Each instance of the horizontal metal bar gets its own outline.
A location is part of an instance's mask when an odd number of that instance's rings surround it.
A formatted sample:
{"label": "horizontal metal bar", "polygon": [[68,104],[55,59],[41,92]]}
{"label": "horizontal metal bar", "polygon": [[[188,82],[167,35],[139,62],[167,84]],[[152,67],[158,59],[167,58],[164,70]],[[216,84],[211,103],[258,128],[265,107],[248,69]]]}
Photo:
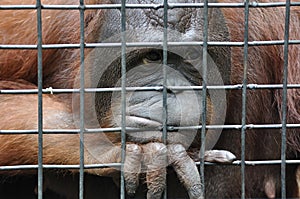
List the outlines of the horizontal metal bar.
{"label": "horizontal metal bar", "polygon": [[[38,92],[38,90],[36,89],[19,89],[15,90],[9,89],[7,90],[0,90],[0,94],[37,94]],[[70,93],[79,93],[79,89],[52,89],[47,88],[42,90],[44,94],[53,94]]]}
{"label": "horizontal metal bar", "polygon": [[[12,166],[0,166],[0,171],[3,170],[23,170],[34,169],[38,169],[38,165],[16,165]],[[104,164],[86,164],[84,165],[84,169],[94,169],[101,168],[116,167],[120,167],[121,165],[121,163],[108,163]],[[80,169],[80,165],[50,165],[44,164],[42,165],[43,169]]]}
{"label": "horizontal metal bar", "polygon": [[[250,90],[263,89],[283,89],[283,85],[281,84],[248,84],[246,88]],[[35,89],[23,89],[13,90],[10,89],[6,90],[0,90],[0,94],[37,94],[39,90]],[[207,86],[207,89],[212,90],[238,90],[243,88],[243,84],[238,84],[234,85],[219,85]],[[43,93],[46,94],[50,94],[71,93],[79,93],[79,89],[59,89],[45,88],[47,89],[43,89]],[[164,87],[160,86],[152,86],[150,87],[128,87],[127,86],[126,91],[162,91]],[[113,88],[86,88],[85,91],[86,93],[105,92],[119,92],[121,91],[121,87],[117,87]],[[182,90],[202,90],[204,86],[168,86],[167,88],[175,91],[177,90],[181,91]],[[300,88],[300,84],[288,84],[287,87],[289,89],[298,89]]]}
{"label": "horizontal metal bar", "polygon": [[[259,160],[255,161],[245,161],[245,165],[248,166],[266,165],[280,165],[282,161],[280,160]],[[229,164],[224,164],[227,166],[237,166],[241,165],[241,160],[237,160]],[[285,160],[286,164],[300,164],[300,160]],[[217,163],[205,162],[205,165],[225,165],[223,164]],[[196,162],[196,165],[200,165],[200,162]]]}
{"label": "horizontal metal bar", "polygon": [[[50,5],[44,4],[43,6],[42,4],[42,9],[57,10],[68,10],[91,9],[121,9],[121,4],[101,4],[89,5],[87,4],[83,6],[77,5]],[[167,7],[168,9],[183,8],[202,8],[204,7],[204,3],[168,3]],[[161,9],[164,7],[163,4],[126,4],[125,7],[127,9]],[[212,8],[241,8],[245,6],[244,3],[208,3],[207,7]],[[262,7],[283,7],[287,6],[285,2],[278,2],[262,3],[254,1],[249,3],[249,7],[255,7],[253,8]],[[37,9],[37,5],[0,5],[0,10],[14,10],[18,9],[19,10],[24,9],[22,10],[31,9]],[[291,6],[299,6],[300,4],[299,2],[291,2]]]}
{"label": "horizontal metal bar", "polygon": [[7,134],[38,134],[38,130],[37,129],[35,130],[0,130],[0,135]]}
{"label": "horizontal metal bar", "polygon": [[0,10],[20,10],[33,9],[37,9],[37,6],[35,5],[0,5]]}
{"label": "horizontal metal bar", "polygon": [[[283,89],[283,84],[248,84],[247,83],[246,88],[250,90],[265,89]],[[207,89],[212,90],[238,90],[243,88],[243,85],[241,84],[237,84],[235,85],[215,85],[211,86],[209,85],[208,84]],[[202,90],[203,88],[203,86],[169,86],[166,88],[173,90]],[[296,89],[300,88],[300,84],[288,84],[287,87],[289,89]],[[139,87],[136,87],[137,89],[138,91]]]}
{"label": "horizontal metal bar", "polygon": [[[249,129],[278,129],[282,128],[282,124],[246,124],[244,128]],[[44,129],[42,134],[77,134],[81,131],[78,129]],[[89,129],[89,128],[85,129],[85,133],[110,133],[114,132],[116,133],[120,133],[121,129],[121,127],[114,127],[110,128],[93,128]],[[39,131],[32,129],[34,130],[0,130],[0,135],[9,134],[37,134],[38,132]],[[173,132],[171,131],[186,130],[198,130],[202,129],[202,125],[198,125],[196,126],[182,126],[178,127],[172,126],[167,126],[167,130],[171,133]],[[206,125],[206,129],[232,129],[239,130],[244,126],[240,125]],[[140,128],[126,127],[126,132],[138,132],[157,131],[161,131],[161,127],[145,128]],[[296,123],[298,124],[286,124],[287,128],[300,128],[300,123]]]}
{"label": "horizontal metal bar", "polygon": [[[0,49],[15,49],[13,50],[21,49],[32,50],[37,49],[37,45],[31,44],[33,45],[17,44],[1,44],[0,47]],[[74,48],[80,48],[80,44],[43,44],[42,47],[42,49],[57,49]]]}
{"label": "horizontal metal bar", "polygon": [[[78,129],[47,129],[43,129],[43,134],[77,134],[81,131]],[[15,135],[22,134],[38,134],[38,130],[36,129],[32,129],[30,130],[0,130],[0,135],[7,134],[13,135],[14,133]]]}
{"label": "horizontal metal bar", "polygon": [[[162,48],[163,44],[163,42],[127,42],[125,47],[145,47]],[[86,43],[84,48],[117,48],[121,47],[122,43]],[[59,49],[80,48],[80,44],[43,44],[42,47],[44,49]],[[0,44],[0,49],[29,49],[27,50],[33,49],[37,49],[37,45],[13,44]],[[284,40],[273,40],[271,41],[252,41],[248,42],[249,47],[250,46],[261,46],[278,45],[282,45],[284,44]],[[211,42],[207,42],[208,46],[230,46],[243,47],[245,42],[214,41],[209,41]],[[178,42],[168,42],[168,46],[172,47],[189,46],[203,46],[203,42],[201,41],[182,41]],[[289,40],[288,43],[290,45],[295,45],[300,44],[300,40]]]}
{"label": "horizontal metal bar", "polygon": [[[281,160],[259,160],[255,161],[245,161],[245,165],[249,166],[266,165],[279,165],[281,164]],[[38,169],[38,165],[15,165],[13,166],[0,166],[0,171],[7,170],[25,170]],[[122,163],[107,163],[105,164],[86,164],[84,165],[84,169],[92,169],[103,168],[116,167],[120,167]],[[53,165],[43,164],[43,169],[79,169],[81,165]],[[240,160],[237,160],[233,162],[228,164],[223,164],[217,163],[205,162],[205,165],[211,165],[209,166],[219,165],[234,166],[238,166],[242,163],[241,162]],[[286,164],[300,164],[300,160],[286,160]],[[200,162],[196,162],[196,165],[200,165]]]}
{"label": "horizontal metal bar", "polygon": [[[244,128],[247,129],[278,129],[282,128],[282,124],[246,124]],[[206,125],[206,129],[234,129],[239,130],[244,126],[240,125]],[[187,130],[202,129],[202,125],[197,125],[199,126],[190,126],[172,127],[172,130]],[[296,124],[287,124],[287,128],[300,128],[300,124],[298,123]]]}

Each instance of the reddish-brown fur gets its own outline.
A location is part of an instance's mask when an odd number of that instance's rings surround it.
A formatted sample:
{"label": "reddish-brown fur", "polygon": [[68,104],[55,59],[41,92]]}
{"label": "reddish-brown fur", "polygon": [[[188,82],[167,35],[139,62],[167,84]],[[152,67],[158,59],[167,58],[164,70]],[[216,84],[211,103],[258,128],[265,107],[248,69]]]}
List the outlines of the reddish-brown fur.
{"label": "reddish-brown fur", "polygon": [[[271,45],[269,46],[255,46],[249,47],[248,68],[248,83],[253,84],[283,84],[283,66],[284,62],[283,57],[283,46],[279,45]],[[279,8],[250,8],[249,21],[249,42],[254,41],[263,41],[284,40],[285,7]],[[281,114],[282,92],[281,88],[273,90],[257,90],[248,92],[247,109],[248,116],[247,123],[254,124],[281,123]],[[232,41],[237,41],[242,42],[244,39],[243,15],[244,9],[222,9],[228,24]],[[300,45],[289,45],[288,68],[288,84],[296,84],[300,82],[300,58]],[[289,89],[287,100],[287,123],[299,123],[300,113],[300,104],[297,102],[300,97],[299,89]],[[243,48],[232,48],[232,84],[241,84],[243,71]],[[300,30],[299,23],[299,8],[292,7],[291,10],[289,40],[296,40],[300,38],[299,32]],[[288,149],[299,153],[300,134],[295,131],[298,129],[288,129],[287,138],[289,146]],[[242,109],[232,108],[229,107],[231,117],[230,121],[235,122],[240,121],[241,115],[234,112]],[[240,98],[240,92],[232,95],[232,100],[235,101]],[[228,102],[233,106],[235,103]],[[268,1],[259,1],[262,2],[270,2]]]}
{"label": "reddish-brown fur", "polygon": [[[282,45],[270,45],[266,46],[250,46],[248,49],[248,75],[247,80],[249,84],[282,84],[283,80],[284,51]],[[247,90],[247,124],[281,124],[282,115],[282,89]],[[285,8],[281,7],[279,8],[250,8],[249,21],[249,41],[263,41],[284,40]],[[281,145],[281,138],[280,129],[248,129],[246,132],[246,160],[253,160],[280,159]],[[267,197],[275,196],[280,197],[280,167],[264,166],[266,167],[246,167],[246,197],[250,197],[255,192],[262,187]],[[226,19],[230,34],[231,41],[244,42],[244,9],[228,8],[221,9]],[[296,45],[289,45],[288,68],[288,84],[299,84],[300,80],[300,44]],[[242,108],[242,91],[230,91],[229,100],[228,113],[226,119],[226,123],[231,124],[241,124],[242,116],[241,112]],[[240,131],[232,130],[224,130],[220,139],[216,147],[229,150],[239,157],[241,152],[240,139]],[[242,84],[243,80],[243,47],[232,47],[232,51],[231,84]],[[300,106],[298,102],[300,97],[299,93],[299,89],[289,89],[287,99],[287,123],[296,124],[300,123],[299,114]],[[295,128],[288,128],[287,133],[287,158],[295,159],[299,159],[300,149],[300,136],[299,129]],[[289,40],[299,40],[300,34],[299,7],[291,7]],[[294,178],[295,174],[295,166],[287,167],[288,196],[295,196],[293,190],[296,183]],[[239,187],[239,182],[234,185],[222,189],[229,189]],[[233,175],[236,179],[240,179],[240,171],[236,171],[237,175]],[[262,195],[254,195],[257,197],[265,197]],[[219,197],[227,197],[220,194]],[[232,2],[226,0],[223,2]],[[270,2],[263,0],[262,2]],[[271,183],[274,187],[270,187]]]}
{"label": "reddish-brown fur", "polygon": [[[63,10],[42,10],[42,30],[43,44],[79,44],[80,40],[79,30],[80,30],[79,10],[70,10],[67,12]],[[74,77],[77,74],[79,58],[80,58],[79,49],[63,49],[59,50],[45,50],[43,53],[44,73],[44,87],[52,86],[54,88],[72,88]],[[37,18],[35,10],[1,10],[0,17],[6,20],[1,20],[0,25],[1,32],[0,39],[0,44],[20,44],[37,45]],[[0,50],[0,78],[24,79],[30,82],[36,83],[37,79],[37,50]],[[85,42],[95,42],[95,36],[98,32],[102,15],[102,10],[96,11],[85,11],[85,17],[86,23]],[[49,0],[43,0],[42,4],[58,5],[78,5],[78,1],[74,0],[57,0],[53,1]],[[35,0],[19,0],[11,1],[5,0],[0,3],[4,5],[28,4],[35,5]],[[106,1],[100,0],[87,0],[85,4],[96,4]]]}
{"label": "reddish-brown fur", "polygon": [[[0,79],[9,81],[1,81],[0,85],[1,89],[32,89],[37,80],[37,50],[0,50]],[[74,79],[78,72],[79,64],[79,49],[60,49],[58,50],[47,50],[43,51],[43,83],[44,87],[63,88],[72,88]],[[64,43],[68,44],[79,43],[80,39],[79,32],[80,28],[79,21],[79,10],[71,10],[66,13],[62,10],[42,10],[43,32],[43,44],[60,44]],[[0,129],[37,129],[37,95],[3,95],[1,98],[1,115],[2,121],[0,125]],[[0,25],[1,32],[0,37],[1,44],[29,44],[33,45],[37,44],[37,18],[35,10],[25,10],[3,11],[0,12],[0,17],[6,20],[1,20]],[[10,157],[14,157],[13,159],[1,155],[0,159],[1,165],[28,164],[37,164],[37,135],[2,135],[3,138],[1,150]],[[44,135],[44,142],[45,146],[44,157],[45,163],[66,164],[75,164],[79,163],[79,139],[78,135]],[[44,128],[48,128],[52,129],[63,128],[70,129],[74,128],[72,121],[72,116],[70,110],[69,101],[65,102],[60,101],[54,96],[44,95]],[[87,42],[92,42],[93,34],[97,34],[100,24],[93,21],[101,21],[102,11],[87,11],[85,17],[87,26],[85,38]],[[59,0],[55,1],[45,0],[43,4],[57,5],[68,4],[77,5],[79,1],[73,0]],[[18,0],[14,1],[1,1],[2,5],[30,4],[35,5],[35,0]],[[86,1],[87,4],[96,4],[100,1]],[[24,153],[14,156],[16,151],[20,150]],[[61,140],[68,140],[68,144],[61,142]],[[68,100],[72,94],[65,96]],[[86,160],[91,163],[93,160]],[[52,148],[48,152],[47,148]],[[58,112],[62,115],[57,116]],[[98,16],[93,18],[94,14]],[[56,112],[54,116],[52,112]]]}
{"label": "reddish-brown fur", "polygon": [[[27,130],[36,130],[38,126],[38,99],[36,94],[21,94],[17,95],[9,94],[3,94],[0,99],[0,107],[1,109],[0,116],[2,120],[1,127],[2,130],[16,130],[20,129]],[[38,148],[38,135],[29,135],[24,134],[20,135],[0,135],[1,144],[0,153],[1,154],[0,159],[1,165],[35,164],[37,164]],[[80,140],[78,134],[45,134],[43,137],[43,160],[45,164],[79,164],[79,146]],[[75,129],[71,112],[68,107],[57,98],[55,96],[44,94],[43,97],[43,129]],[[36,89],[36,86],[22,80],[6,81],[2,80],[0,83],[0,89]],[[96,143],[101,143],[105,144],[106,140],[101,140],[101,137],[93,135],[85,136],[87,143],[91,140]],[[110,175],[111,169],[105,169],[103,170],[89,170],[89,173],[93,173],[99,175]],[[95,158],[86,151],[85,153],[86,163],[96,163]],[[119,149],[113,147],[110,156],[117,155],[116,150]],[[16,174],[16,171],[12,171],[11,174]]]}
{"label": "reddish-brown fur", "polygon": [[[37,50],[14,50],[0,49],[0,78],[4,80],[0,82],[0,89],[27,89],[36,88],[37,78]],[[283,72],[283,45],[271,45],[269,46],[255,46],[249,47],[248,68],[248,83],[259,84],[282,84]],[[44,87],[63,88],[72,88],[74,79],[79,69],[79,50],[75,49],[43,50],[43,65]],[[1,95],[0,102],[0,129],[37,129],[37,95],[31,95]],[[6,11],[0,10],[0,44],[37,44],[36,18],[36,11],[30,10],[22,10]],[[79,10],[43,10],[43,44],[79,43]],[[281,112],[282,90],[278,89],[272,90],[252,90],[247,92],[247,124],[281,124]],[[251,8],[249,23],[249,41],[284,40],[284,20],[285,10],[283,6],[279,8]],[[1,144],[0,153],[0,165],[31,164],[37,164],[37,135],[0,135]],[[44,135],[44,164],[79,164],[79,135],[63,135]],[[247,135],[246,148],[246,159],[254,160],[261,159],[280,159],[280,146],[281,138],[278,130],[249,130]],[[54,96],[44,95],[44,128],[56,129],[63,128],[74,128],[68,104]],[[231,41],[243,41],[244,25],[243,8],[223,8],[223,12],[229,29]],[[288,74],[288,83],[295,84],[300,83],[300,45],[289,45]],[[243,48],[233,46],[232,51],[231,84],[241,84],[243,71]],[[241,124],[241,91],[232,91],[229,98],[228,116],[226,122],[230,124]],[[288,89],[287,123],[300,123],[299,89]],[[92,10],[86,12],[86,42],[93,42],[101,24],[96,22],[101,21],[104,10],[96,11]],[[287,129],[287,158],[298,158],[300,153],[300,134],[298,129]],[[217,146],[221,148],[230,150],[239,156],[240,152],[239,134],[231,135],[225,131]],[[290,40],[300,39],[300,17],[299,7],[291,7]],[[44,4],[77,4],[78,0],[43,0]],[[34,4],[35,0],[3,0],[0,4]],[[100,175],[106,174],[112,170],[88,170],[92,173]],[[100,0],[90,0],[85,3],[92,4],[101,3]],[[94,163],[93,157],[87,157],[85,163]],[[61,113],[59,117],[54,116],[52,112]],[[270,186],[267,178],[265,186]],[[271,173],[269,178],[273,180],[273,173]],[[68,142],[61,142],[61,140],[68,140]],[[221,2],[233,2],[225,0]],[[299,180],[299,168],[297,175]]]}

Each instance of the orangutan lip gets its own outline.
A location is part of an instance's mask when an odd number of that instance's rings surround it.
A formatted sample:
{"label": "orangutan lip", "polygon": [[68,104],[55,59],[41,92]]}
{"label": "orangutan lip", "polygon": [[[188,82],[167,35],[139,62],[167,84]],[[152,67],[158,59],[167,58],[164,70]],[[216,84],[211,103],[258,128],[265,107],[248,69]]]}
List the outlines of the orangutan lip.
{"label": "orangutan lip", "polygon": [[134,115],[130,115],[129,117],[127,114],[126,119],[126,125],[132,127],[137,127],[141,128],[146,127],[155,127],[160,129],[162,126],[162,124],[160,122],[152,120],[147,118]]}
{"label": "orangutan lip", "polygon": [[[127,124],[126,125],[130,127],[139,128],[143,128],[160,131],[162,132],[163,130],[163,126],[161,122],[159,121],[157,121],[143,117],[138,116],[134,115],[129,115],[131,116],[126,116],[126,120]],[[170,132],[178,132],[178,128],[175,128],[179,126],[175,125],[167,125],[167,131]],[[155,129],[152,128],[154,127]],[[133,124],[135,125],[132,125]]]}

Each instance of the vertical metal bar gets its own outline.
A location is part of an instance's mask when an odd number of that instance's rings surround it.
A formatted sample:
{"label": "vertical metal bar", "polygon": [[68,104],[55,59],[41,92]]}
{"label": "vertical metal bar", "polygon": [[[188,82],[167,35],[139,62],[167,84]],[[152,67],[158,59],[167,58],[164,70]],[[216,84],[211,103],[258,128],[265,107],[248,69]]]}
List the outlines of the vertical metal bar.
{"label": "vertical metal bar", "polygon": [[80,157],[79,180],[79,199],[83,199],[84,197],[84,130],[84,103],[84,99],[85,91],[84,93],[85,86],[84,81],[84,45],[85,47],[84,40],[84,0],[80,0],[79,5],[80,3],[80,10],[79,8],[80,18],[80,146],[79,153],[80,151],[79,159]]}
{"label": "vertical metal bar", "polygon": [[120,186],[121,184],[120,191],[120,197],[121,199],[125,199],[125,183],[124,170],[124,166],[126,151],[126,6],[126,0],[122,0],[121,3],[121,43],[122,41],[121,50],[121,73],[122,77],[121,79],[122,85],[121,96],[122,110],[121,135],[121,179]]}
{"label": "vertical metal bar", "polygon": [[203,78],[202,85],[203,86],[202,93],[202,109],[203,109],[202,113],[202,117],[201,142],[202,142],[200,152],[201,161],[200,162],[200,171],[201,181],[203,184],[203,196],[205,199],[205,172],[204,157],[205,149],[206,129],[206,124],[207,110],[206,112],[207,104],[207,100],[206,102],[207,94],[207,53],[208,43],[207,45],[208,39],[208,0],[204,0],[203,15],[203,46],[202,67],[202,80]]}
{"label": "vertical metal bar", "polygon": [[83,199],[84,197],[84,135],[85,127],[84,122],[85,116],[84,112],[85,110],[84,106],[85,102],[84,98],[85,94],[85,82],[84,67],[85,69],[84,62],[84,50],[85,46],[84,33],[84,10],[85,12],[84,0],[80,0],[80,11],[79,9],[80,15],[80,160],[79,181],[79,199]]}
{"label": "vertical metal bar", "polygon": [[243,75],[243,79],[242,100],[242,119],[241,140],[241,193],[241,198],[244,199],[245,197],[245,152],[246,122],[246,114],[247,94],[247,81],[248,61],[248,39],[249,23],[248,25],[249,19],[249,0],[245,0],[244,2],[245,6],[244,11],[244,47],[243,68],[244,68]]}
{"label": "vertical metal bar", "polygon": [[287,102],[287,98],[288,68],[288,55],[289,49],[288,51],[289,45],[288,43],[289,39],[289,31],[290,11],[290,0],[286,0],[285,24],[284,41],[284,58],[283,79],[283,86],[282,107],[282,132],[281,153],[281,198],[285,199],[286,197],[286,126],[287,120],[286,122]]}
{"label": "vertical metal bar", "polygon": [[42,7],[41,2],[42,1],[38,0],[36,1],[37,15],[37,45],[38,72],[38,199],[42,199],[43,197],[43,101],[42,97],[43,81],[43,76],[42,49]]}
{"label": "vertical metal bar", "polygon": [[164,0],[164,19],[163,24],[164,22],[163,42],[163,137],[162,137],[165,144],[166,144],[167,138],[167,74],[166,67],[168,63],[167,64],[168,44],[167,40],[168,38],[168,33],[167,35],[168,27],[168,0]]}
{"label": "vertical metal bar", "polygon": [[[164,144],[167,144],[167,125],[168,121],[167,100],[167,72],[166,67],[168,63],[168,0],[164,0],[164,4],[163,8],[164,12],[163,25],[163,113],[162,117],[163,122],[162,137]],[[167,184],[166,182],[165,192],[164,190],[163,198],[166,199],[167,199]]]}

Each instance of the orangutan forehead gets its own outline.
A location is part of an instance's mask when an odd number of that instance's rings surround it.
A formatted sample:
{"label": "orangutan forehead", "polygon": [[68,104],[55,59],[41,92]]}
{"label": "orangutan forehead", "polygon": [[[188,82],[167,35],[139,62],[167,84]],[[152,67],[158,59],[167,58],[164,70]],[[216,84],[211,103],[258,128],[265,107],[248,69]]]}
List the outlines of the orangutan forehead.
{"label": "orangutan forehead", "polygon": [[[201,19],[203,14],[200,14],[202,9],[190,8],[175,8],[171,9],[168,9],[167,14],[167,25],[169,29],[175,30],[181,33],[185,33],[192,29],[201,29],[203,23]],[[127,29],[146,28],[164,28],[164,16],[165,12],[163,7],[157,9],[130,9],[126,10],[126,25]],[[131,0],[126,3],[141,4],[159,4],[163,5],[163,0]],[[197,1],[191,0],[184,0],[186,1],[179,0],[174,1],[168,1],[168,3],[194,3]],[[120,0],[117,0],[113,3],[120,3]],[[117,15],[115,16],[121,17],[121,15]]]}

